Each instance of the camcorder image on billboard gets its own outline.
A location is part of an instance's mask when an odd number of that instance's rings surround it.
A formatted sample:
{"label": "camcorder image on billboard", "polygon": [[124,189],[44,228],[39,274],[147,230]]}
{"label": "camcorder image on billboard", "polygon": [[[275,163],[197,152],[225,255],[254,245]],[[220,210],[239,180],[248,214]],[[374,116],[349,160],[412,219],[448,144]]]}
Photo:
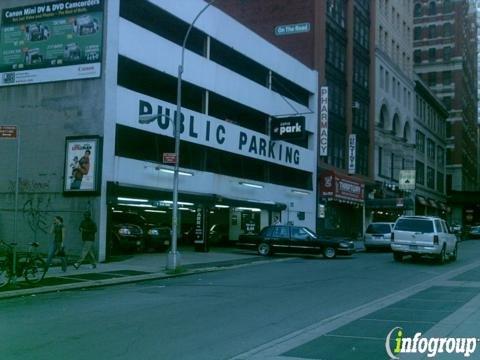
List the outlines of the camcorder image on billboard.
{"label": "camcorder image on billboard", "polygon": [[103,22],[103,0],[85,0],[83,1],[69,1],[53,2],[35,5],[4,9],[2,13],[0,28],[0,86],[14,85],[99,77],[101,73]]}

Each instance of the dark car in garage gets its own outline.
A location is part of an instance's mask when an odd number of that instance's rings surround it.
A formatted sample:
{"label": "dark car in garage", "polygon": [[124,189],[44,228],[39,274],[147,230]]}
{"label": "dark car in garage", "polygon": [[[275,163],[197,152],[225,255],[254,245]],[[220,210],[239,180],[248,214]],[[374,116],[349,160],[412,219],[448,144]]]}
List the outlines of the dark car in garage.
{"label": "dark car in garage", "polygon": [[170,247],[171,232],[170,228],[166,226],[162,226],[150,223],[142,216],[133,212],[113,212],[112,217],[112,247],[117,249],[142,251],[146,249],[153,248],[157,250],[165,250]]}
{"label": "dark car in garage", "polygon": [[276,225],[266,227],[257,235],[240,235],[239,239],[237,243],[237,247],[245,249],[256,249],[260,255],[267,256],[276,253],[299,253],[322,254],[325,258],[332,259],[339,255],[352,255],[355,251],[355,247],[353,241],[331,238],[323,238],[319,236],[311,230],[302,226],[293,226]]}

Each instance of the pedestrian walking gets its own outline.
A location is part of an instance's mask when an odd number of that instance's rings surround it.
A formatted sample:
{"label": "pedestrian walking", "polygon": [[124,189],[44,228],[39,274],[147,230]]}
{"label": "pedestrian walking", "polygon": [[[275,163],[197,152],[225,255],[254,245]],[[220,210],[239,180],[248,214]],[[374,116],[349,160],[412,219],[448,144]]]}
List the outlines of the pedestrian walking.
{"label": "pedestrian walking", "polygon": [[55,216],[50,231],[52,235],[53,233],[53,238],[50,244],[49,249],[48,255],[46,263],[45,272],[47,272],[49,268],[54,257],[56,256],[60,257],[62,263],[61,264],[63,272],[65,272],[67,268],[67,263],[65,251],[64,247],[65,231],[63,220],[62,216]]}
{"label": "pedestrian walking", "polygon": [[83,246],[81,254],[79,259],[74,265],[75,269],[78,269],[87,256],[90,258],[91,267],[96,269],[96,261],[95,256],[93,250],[93,246],[97,230],[97,226],[91,218],[90,212],[84,212],[84,218],[80,224],[79,229],[82,235]]}

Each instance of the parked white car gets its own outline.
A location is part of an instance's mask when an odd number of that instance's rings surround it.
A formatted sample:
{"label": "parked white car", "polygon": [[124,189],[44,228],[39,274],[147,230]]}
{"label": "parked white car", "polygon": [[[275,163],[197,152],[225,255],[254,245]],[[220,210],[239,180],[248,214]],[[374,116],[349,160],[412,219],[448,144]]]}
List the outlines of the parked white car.
{"label": "parked white car", "polygon": [[449,258],[454,261],[457,259],[457,237],[452,233],[444,220],[437,217],[419,216],[401,216],[396,222],[391,237],[391,246],[395,261],[401,261],[405,255],[411,255],[415,258],[422,256],[428,256],[435,257],[442,265]]}
{"label": "parked white car", "polygon": [[385,248],[390,249],[391,233],[393,229],[394,223],[388,222],[373,222],[368,225],[365,233],[364,238],[365,249],[368,251],[375,248]]}

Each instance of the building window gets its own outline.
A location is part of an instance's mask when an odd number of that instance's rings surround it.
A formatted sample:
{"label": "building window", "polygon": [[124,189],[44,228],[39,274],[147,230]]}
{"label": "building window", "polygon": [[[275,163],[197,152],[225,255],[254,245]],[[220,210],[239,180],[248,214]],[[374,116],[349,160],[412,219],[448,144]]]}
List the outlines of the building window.
{"label": "building window", "polygon": [[416,145],[417,151],[423,154],[425,153],[425,135],[419,131],[417,129],[416,134]]}
{"label": "building window", "polygon": [[421,184],[419,185],[424,185],[425,181],[425,166],[423,162],[417,160],[416,163],[416,183]]}
{"label": "building window", "polygon": [[383,153],[383,149],[382,147],[378,147],[378,160],[377,158],[378,164],[377,168],[378,170],[378,175],[381,176],[383,171],[382,167]]}
{"label": "building window", "polygon": [[415,27],[414,30],[414,40],[419,40],[421,39],[422,29],[421,27]]}
{"label": "building window", "polygon": [[431,88],[432,87],[436,85],[436,73],[434,72],[430,72],[432,73],[428,73],[428,84]]}
{"label": "building window", "polygon": [[450,47],[446,47],[444,48],[443,49],[443,57],[444,61],[449,61],[451,60],[451,56],[452,48]]}
{"label": "building window", "polygon": [[443,36],[446,37],[450,37],[452,34],[452,24],[450,23],[445,23],[443,26]]}
{"label": "building window", "polygon": [[346,142],[345,135],[336,131],[332,129],[333,130],[329,130],[329,145],[328,150],[327,163],[338,168],[345,169],[345,152]]}
{"label": "building window", "polygon": [[362,175],[368,176],[368,157],[369,149],[368,140],[361,139],[363,138],[358,136],[357,137],[357,161],[356,165],[357,169],[357,172]]}
{"label": "building window", "polygon": [[437,172],[437,191],[443,194],[445,190],[444,183],[444,174],[440,172]]}
{"label": "building window", "polygon": [[369,119],[368,112],[368,104],[366,104],[362,101],[355,101],[360,106],[357,108],[353,109],[353,126],[357,128],[363,130],[368,131],[368,117]]}
{"label": "building window", "polygon": [[364,88],[368,88],[368,83],[369,73],[368,64],[364,63],[361,58],[357,57],[354,58],[353,80],[354,82]]}
{"label": "building window", "polygon": [[422,5],[420,3],[416,3],[414,7],[414,17],[421,17],[423,12],[422,9]]}
{"label": "building window", "polygon": [[432,188],[430,189],[435,189],[435,171],[433,168],[429,167],[427,167],[427,187]]}
{"label": "building window", "polygon": [[385,84],[385,80],[384,75],[385,77],[384,70],[383,66],[380,66],[380,88],[384,89]]}
{"label": "building window", "polygon": [[343,0],[327,0],[327,14],[330,19],[342,28],[346,27],[345,26],[345,1]]}
{"label": "building window", "polygon": [[419,63],[421,63],[421,54],[422,54],[421,50],[418,50],[418,49],[414,51],[414,62],[418,64]]}
{"label": "building window", "polygon": [[450,0],[444,0],[443,7],[443,11],[444,13],[448,13],[452,11],[453,9],[452,5],[452,1]]}
{"label": "building window", "polygon": [[427,156],[430,161],[434,162],[435,160],[435,144],[432,139],[428,139],[427,142]]}
{"label": "building window", "polygon": [[327,83],[329,90],[329,95],[328,99],[329,103],[329,113],[333,114],[341,118],[343,118],[345,114],[345,97],[344,88],[335,82],[333,81],[328,81]]}
{"label": "building window", "polygon": [[452,72],[450,71],[444,71],[442,75],[443,84],[446,85],[450,85],[452,81]]}
{"label": "building window", "polygon": [[342,41],[338,39],[332,34],[328,32],[327,36],[326,59],[326,61],[330,64],[335,68],[341,72],[343,72],[345,68],[345,46]]}
{"label": "building window", "polygon": [[395,172],[395,157],[394,153],[391,153],[390,156],[390,179],[394,180]]}
{"label": "building window", "polygon": [[450,97],[444,97],[443,100],[443,102],[447,110],[451,110],[452,106],[452,98]]}
{"label": "building window", "polygon": [[429,3],[428,14],[429,15],[436,15],[437,12],[436,7],[436,3],[433,1]]}
{"label": "building window", "polygon": [[431,39],[436,37],[436,26],[434,25],[430,25],[428,28],[428,38]]}
{"label": "building window", "polygon": [[445,155],[445,151],[442,147],[438,146],[437,149],[437,167],[442,170],[445,164],[445,158],[444,160]]}
{"label": "building window", "polygon": [[436,49],[434,48],[429,48],[428,53],[428,58],[429,62],[435,62],[436,58]]}
{"label": "building window", "polygon": [[386,92],[389,92],[390,88],[390,80],[389,73],[390,72],[386,71],[385,76],[385,88]]}

